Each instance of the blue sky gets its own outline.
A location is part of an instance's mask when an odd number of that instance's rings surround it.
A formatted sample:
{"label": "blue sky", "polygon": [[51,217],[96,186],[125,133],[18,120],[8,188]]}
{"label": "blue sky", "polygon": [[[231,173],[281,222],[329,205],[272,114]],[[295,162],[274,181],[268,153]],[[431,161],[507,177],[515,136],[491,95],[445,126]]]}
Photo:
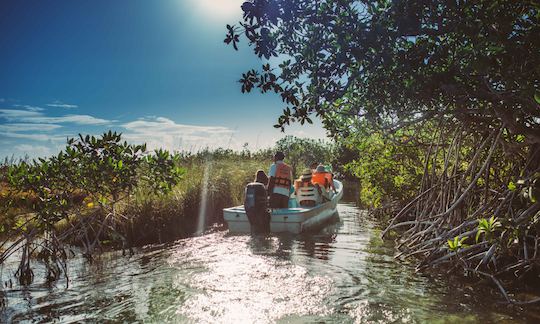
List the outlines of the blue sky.
{"label": "blue sky", "polygon": [[[195,150],[207,146],[211,147],[240,148],[246,141],[251,149],[269,146],[284,135],[272,127],[283,107],[278,95],[241,94],[237,81],[244,70],[259,67],[262,62],[251,52],[243,40],[239,53],[223,43],[225,24],[237,22],[241,15],[240,5],[244,0],[173,0],[151,1],[140,0],[56,1],[12,1],[0,1],[0,126],[0,157],[28,155],[32,157],[53,154],[64,146],[66,137],[73,137],[79,133],[98,134],[109,129],[120,131],[131,142],[147,142],[150,148],[185,149]],[[324,138],[324,129],[317,123],[313,126],[292,126],[285,134],[316,138]]]}

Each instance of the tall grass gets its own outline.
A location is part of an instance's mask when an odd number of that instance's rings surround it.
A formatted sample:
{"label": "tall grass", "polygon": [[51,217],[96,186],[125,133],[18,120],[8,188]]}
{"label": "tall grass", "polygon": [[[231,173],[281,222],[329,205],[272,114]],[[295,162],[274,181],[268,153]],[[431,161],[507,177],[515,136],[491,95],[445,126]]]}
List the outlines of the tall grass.
{"label": "tall grass", "polygon": [[[198,229],[199,218],[199,211],[205,207],[202,223],[204,227],[217,223],[223,223],[222,209],[227,207],[242,204],[245,185],[253,180],[255,173],[258,169],[267,169],[271,160],[257,159],[232,153],[230,156],[220,156],[216,157],[211,155],[183,159],[181,164],[186,170],[184,178],[169,194],[159,196],[149,194],[145,188],[138,188],[132,199],[125,203],[121,208],[120,214],[125,217],[121,224],[120,232],[124,233],[130,245],[139,245],[169,241],[195,233]],[[206,199],[203,199],[204,173],[206,164],[210,164],[206,192]],[[204,200],[207,206],[201,206]]]}

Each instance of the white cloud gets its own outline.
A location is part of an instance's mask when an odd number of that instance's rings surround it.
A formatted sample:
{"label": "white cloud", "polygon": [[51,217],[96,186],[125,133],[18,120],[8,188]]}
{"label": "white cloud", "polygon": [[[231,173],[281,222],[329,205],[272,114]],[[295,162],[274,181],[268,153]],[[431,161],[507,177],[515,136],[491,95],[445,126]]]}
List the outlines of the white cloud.
{"label": "white cloud", "polygon": [[29,122],[42,123],[72,123],[82,125],[102,125],[111,123],[113,121],[104,119],[98,118],[88,115],[66,115],[59,117],[45,117],[47,116],[39,117],[32,117],[22,118],[21,121]]}
{"label": "white cloud", "polygon": [[78,105],[71,104],[67,104],[60,101],[55,101],[52,103],[47,104],[47,106],[52,107],[59,108],[70,109],[74,108],[78,108]]}
{"label": "white cloud", "polygon": [[24,110],[14,109],[0,109],[0,118],[4,118],[10,121],[16,120],[21,118],[36,117],[40,116],[43,114],[42,113],[35,111]]}
{"label": "white cloud", "polygon": [[56,117],[45,116],[45,114],[40,111],[32,110],[8,109],[0,109],[0,117],[12,122],[35,123],[72,123],[82,125],[102,125],[110,123],[114,121],[94,117],[87,115],[67,115]]}
{"label": "white cloud", "polygon": [[61,125],[53,124],[42,124],[22,123],[15,123],[11,124],[0,124],[0,131],[5,132],[18,132],[39,131],[43,131],[45,132],[54,130],[62,127]]}
{"label": "white cloud", "polygon": [[[51,155],[59,151],[66,141],[66,138],[76,136],[66,132],[58,133],[58,129],[70,125],[78,125],[82,128],[85,126],[99,126],[111,124],[112,121],[95,117],[88,115],[77,115],[47,116],[43,108],[25,105],[16,105],[17,109],[0,109],[0,138],[4,144],[0,148],[0,153],[4,156],[25,156],[34,157]],[[9,142],[13,143],[6,145]]]}
{"label": "white cloud", "polygon": [[38,111],[42,111],[45,109],[40,107],[34,106],[30,106],[26,105],[23,107],[27,109],[27,110],[36,112]]}
{"label": "white cloud", "polygon": [[38,141],[65,141],[66,137],[66,136],[61,135],[41,134],[37,133],[31,134],[24,133],[8,132],[0,132],[0,136],[5,137],[7,137],[19,139],[24,139]]}
{"label": "white cloud", "polygon": [[19,152],[21,156],[26,155],[30,157],[39,157],[50,156],[54,153],[52,148],[47,146],[39,145],[24,144],[20,144],[15,146],[15,149]]}
{"label": "white cloud", "polygon": [[168,118],[160,117],[156,117],[154,118],[140,119],[136,121],[130,122],[122,125],[124,128],[138,132],[145,132],[145,133],[158,131],[163,132],[163,131],[181,134],[197,135],[198,134],[204,135],[209,134],[229,134],[232,132],[229,128],[218,126],[202,126],[178,124]]}
{"label": "white cloud", "polygon": [[19,105],[17,104],[13,106],[16,107],[18,107],[26,109],[26,110],[35,112],[42,111],[45,109],[37,106],[25,105]]}
{"label": "white cloud", "polygon": [[170,119],[162,117],[141,119],[120,125],[128,131],[123,134],[126,140],[133,142],[140,143],[146,142],[148,149],[164,148],[170,150],[199,150],[207,147],[212,148],[223,147],[227,148],[237,144],[233,137],[235,132],[227,127],[215,126],[202,126],[179,124]]}
{"label": "white cloud", "polygon": [[305,137],[309,136],[308,135],[305,131],[301,130],[296,130],[298,131],[294,131],[290,134],[296,137],[301,137],[299,138]]}

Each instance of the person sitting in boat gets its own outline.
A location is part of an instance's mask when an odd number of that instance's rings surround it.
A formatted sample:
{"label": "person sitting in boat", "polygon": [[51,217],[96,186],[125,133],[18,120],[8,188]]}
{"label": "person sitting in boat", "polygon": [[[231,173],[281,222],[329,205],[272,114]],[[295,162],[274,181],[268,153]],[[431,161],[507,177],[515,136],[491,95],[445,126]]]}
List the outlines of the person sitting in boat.
{"label": "person sitting in boat", "polygon": [[312,182],[312,173],[310,169],[306,169],[298,180],[295,181],[295,193],[296,199],[300,206],[307,207],[311,207],[315,206],[320,203],[320,198],[322,193],[319,185]]}
{"label": "person sitting in boat", "polygon": [[262,170],[258,170],[256,173],[255,179],[254,182],[264,184],[266,189],[266,187],[268,183],[269,179],[265,172]]}
{"label": "person sitting in boat", "polygon": [[323,164],[319,164],[313,174],[312,182],[317,183],[322,186],[326,189],[332,188],[332,189],[335,193],[335,188],[333,182],[333,177],[332,173],[327,170]]}
{"label": "person sitting in boat", "polygon": [[321,186],[322,190],[322,196],[327,200],[331,200],[330,188],[335,194],[336,190],[333,181],[333,177],[331,173],[327,171],[323,164],[319,164],[316,169],[314,173],[313,172],[312,182]]}
{"label": "person sitting in boat", "polygon": [[314,185],[311,180],[312,180],[312,173],[310,169],[305,169],[302,174],[299,178],[295,180],[294,185],[294,190],[295,194],[298,193],[298,189],[302,187],[313,187]]}
{"label": "person sitting in boat", "polygon": [[334,175],[331,170],[331,167],[329,166],[325,166],[325,170],[327,174],[326,175],[330,186],[328,187],[331,188],[334,193],[337,193],[334,183]]}
{"label": "person sitting in boat", "polygon": [[268,193],[270,196],[270,208],[288,208],[290,189],[292,182],[292,168],[283,161],[285,157],[283,152],[277,151],[274,156],[274,163],[271,165],[269,173],[268,189]]}
{"label": "person sitting in boat", "polygon": [[315,172],[317,167],[320,163],[316,162],[313,162],[310,166],[311,172],[313,173]]}

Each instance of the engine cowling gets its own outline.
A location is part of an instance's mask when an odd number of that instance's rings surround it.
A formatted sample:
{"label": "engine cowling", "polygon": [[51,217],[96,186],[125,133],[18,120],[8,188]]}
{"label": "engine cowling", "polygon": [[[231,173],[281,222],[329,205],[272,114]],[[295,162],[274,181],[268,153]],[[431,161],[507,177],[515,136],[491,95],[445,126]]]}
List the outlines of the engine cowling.
{"label": "engine cowling", "polygon": [[254,182],[255,183],[250,183],[246,186],[245,191],[244,207],[251,226],[251,233],[267,233],[270,229],[270,213],[267,204],[267,192],[265,187],[263,184]]}

